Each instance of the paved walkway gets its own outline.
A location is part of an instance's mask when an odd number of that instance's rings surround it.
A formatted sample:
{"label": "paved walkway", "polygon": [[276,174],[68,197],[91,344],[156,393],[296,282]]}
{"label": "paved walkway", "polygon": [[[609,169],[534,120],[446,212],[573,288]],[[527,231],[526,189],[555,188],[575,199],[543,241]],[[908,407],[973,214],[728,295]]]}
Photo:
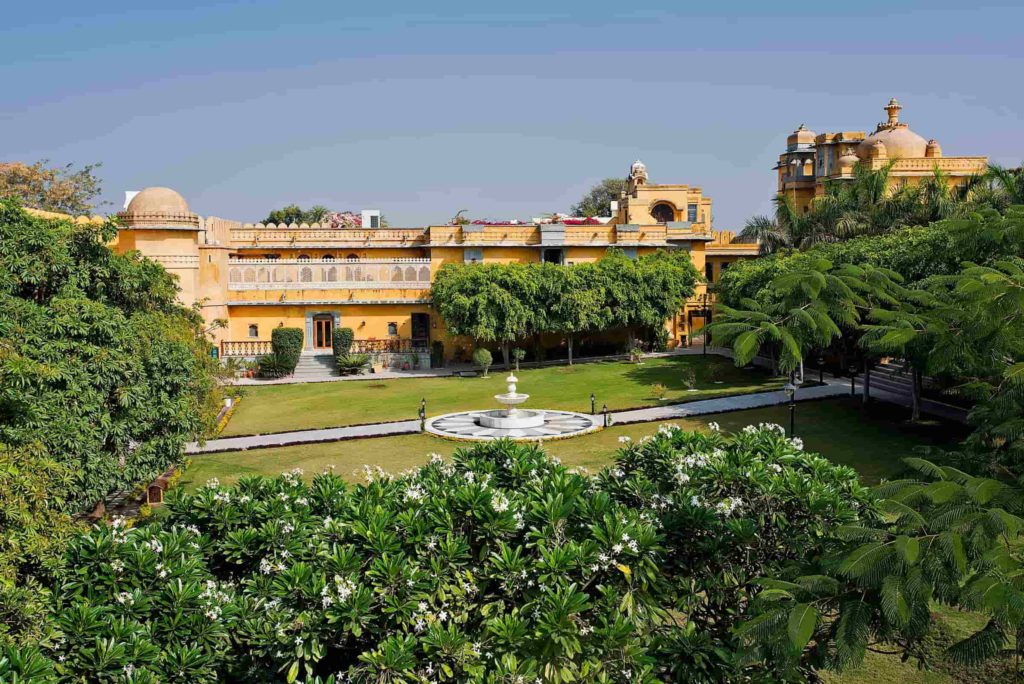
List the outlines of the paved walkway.
{"label": "paved walkway", "polygon": [[[290,376],[282,378],[238,378],[228,381],[229,385],[250,386],[278,385],[287,384],[304,384],[328,382],[375,381],[393,379],[433,377],[447,377],[464,373],[472,374],[477,372],[477,367],[470,363],[450,363],[439,369],[382,370],[375,373],[342,376],[334,375],[318,377],[300,377]],[[657,358],[669,356],[702,354],[701,346],[694,345],[669,351],[645,353],[643,358]],[[621,354],[596,357],[575,358],[573,363],[581,364],[628,359],[628,355]],[[522,369],[568,365],[566,358],[542,362],[526,362],[520,364]],[[491,374],[505,373],[503,364],[498,357],[490,369]],[[708,348],[707,354],[721,354]]]}
{"label": "paved walkway", "polygon": [[[186,449],[187,454],[198,454],[313,443],[419,433],[419,420],[406,420],[372,425],[306,430],[274,434],[212,439],[201,446],[196,443],[189,444]],[[785,404],[787,399],[783,391],[771,391],[632,410],[610,413],[613,424],[651,422]],[[800,389],[797,393],[797,401],[804,401],[841,396],[849,392],[848,385],[840,380],[827,379],[825,385]]]}

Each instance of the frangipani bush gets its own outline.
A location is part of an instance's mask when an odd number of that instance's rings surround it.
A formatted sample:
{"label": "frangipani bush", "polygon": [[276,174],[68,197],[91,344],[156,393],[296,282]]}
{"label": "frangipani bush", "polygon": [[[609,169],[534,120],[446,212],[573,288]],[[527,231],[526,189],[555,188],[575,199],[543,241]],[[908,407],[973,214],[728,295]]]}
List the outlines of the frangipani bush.
{"label": "frangipani bush", "polygon": [[746,681],[765,669],[739,660],[732,628],[748,617],[756,578],[820,552],[830,528],[863,520],[872,498],[850,469],[802,452],[799,441],[786,439],[777,426],[759,426],[734,434],[684,432],[672,427],[621,449],[614,466],[593,476],[566,468],[535,445],[495,442],[457,451],[449,462],[435,456],[423,468],[396,476],[368,469],[364,483],[351,484],[329,471],[305,480],[298,471],[275,478],[247,477],[231,488],[211,482],[194,493],[169,496],[169,517],[133,530],[121,524],[97,528],[73,542],[48,654],[61,681],[149,682],[288,681],[431,682],[567,682]]}

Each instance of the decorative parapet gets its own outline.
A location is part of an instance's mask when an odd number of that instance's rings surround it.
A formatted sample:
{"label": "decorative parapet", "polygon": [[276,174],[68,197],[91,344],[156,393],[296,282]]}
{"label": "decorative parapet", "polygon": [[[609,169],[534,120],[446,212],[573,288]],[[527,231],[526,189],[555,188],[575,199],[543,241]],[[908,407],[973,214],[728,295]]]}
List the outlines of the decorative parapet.
{"label": "decorative parapet", "polygon": [[760,245],[755,241],[740,241],[733,231],[715,231],[705,249],[705,254],[716,256],[757,256],[760,251]]}
{"label": "decorative parapet", "polygon": [[200,230],[200,217],[192,213],[184,213],[176,214],[159,212],[153,213],[120,212],[116,215],[121,228],[134,230],[143,229]]}
{"label": "decorative parapet", "polygon": [[871,160],[871,168],[880,168],[891,162],[893,166],[891,172],[896,173],[903,171],[912,171],[916,172],[923,171],[929,172],[938,169],[944,172],[957,172],[976,173],[984,171],[988,165],[988,157],[926,157],[921,158],[886,160]]}
{"label": "decorative parapet", "polygon": [[335,229],[318,224],[298,226],[294,224],[288,226],[256,224],[248,224],[231,230],[231,245],[240,248],[251,247],[291,247],[295,246],[337,248],[409,247],[425,245],[428,241],[428,231],[423,228],[369,228]]}

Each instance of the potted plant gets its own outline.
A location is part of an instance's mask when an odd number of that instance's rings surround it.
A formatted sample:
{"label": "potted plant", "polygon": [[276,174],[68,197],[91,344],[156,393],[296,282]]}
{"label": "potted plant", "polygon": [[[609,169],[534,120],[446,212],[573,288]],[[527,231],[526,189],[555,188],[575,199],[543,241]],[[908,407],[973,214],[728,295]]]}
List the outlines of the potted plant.
{"label": "potted plant", "polygon": [[412,369],[418,369],[420,364],[421,359],[419,354],[416,352],[411,353],[411,361]]}

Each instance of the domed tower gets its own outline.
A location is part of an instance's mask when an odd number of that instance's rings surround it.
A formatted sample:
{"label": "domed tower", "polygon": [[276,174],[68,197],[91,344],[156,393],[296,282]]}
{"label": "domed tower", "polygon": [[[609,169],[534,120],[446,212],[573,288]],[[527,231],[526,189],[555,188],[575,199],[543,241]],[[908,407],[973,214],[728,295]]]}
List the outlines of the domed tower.
{"label": "domed tower", "polygon": [[642,186],[647,184],[648,176],[646,168],[642,161],[637,160],[631,165],[628,179],[629,183],[629,192],[633,193],[637,187]]}
{"label": "domed tower", "polygon": [[[899,121],[899,115],[902,107],[894,97],[884,108],[888,116],[887,121],[879,123],[874,133],[866,138],[860,143],[857,153],[861,159],[910,159],[926,157],[928,142],[921,136],[911,130],[906,123]],[[883,143],[885,155],[877,156],[876,143]]]}
{"label": "domed tower", "polygon": [[174,190],[164,187],[149,187],[136,194],[124,211],[117,214],[119,224],[118,251],[137,250],[143,255],[161,264],[173,275],[177,276],[181,289],[179,299],[185,306],[191,306],[197,300],[199,289],[199,233],[201,229],[201,218],[192,212],[183,197]]}
{"label": "domed tower", "polygon": [[812,147],[815,142],[816,133],[814,131],[807,129],[805,125],[801,124],[796,130],[787,137],[787,151],[795,151]]}

